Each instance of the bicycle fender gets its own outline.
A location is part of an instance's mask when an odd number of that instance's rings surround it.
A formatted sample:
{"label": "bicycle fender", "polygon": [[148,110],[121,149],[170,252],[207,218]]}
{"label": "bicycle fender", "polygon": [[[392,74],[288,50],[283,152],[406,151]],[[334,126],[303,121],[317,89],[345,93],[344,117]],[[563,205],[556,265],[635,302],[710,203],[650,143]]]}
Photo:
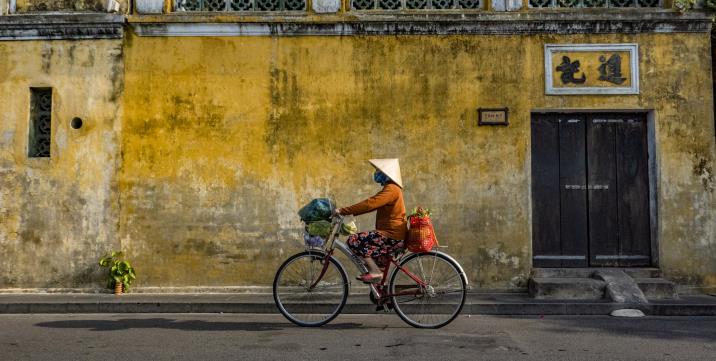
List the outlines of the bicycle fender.
{"label": "bicycle fender", "polygon": [[450,260],[455,263],[459,270],[465,277],[465,284],[467,288],[469,285],[469,281],[465,272],[461,265],[458,261],[448,254],[440,251],[432,251],[435,253],[441,254]]}

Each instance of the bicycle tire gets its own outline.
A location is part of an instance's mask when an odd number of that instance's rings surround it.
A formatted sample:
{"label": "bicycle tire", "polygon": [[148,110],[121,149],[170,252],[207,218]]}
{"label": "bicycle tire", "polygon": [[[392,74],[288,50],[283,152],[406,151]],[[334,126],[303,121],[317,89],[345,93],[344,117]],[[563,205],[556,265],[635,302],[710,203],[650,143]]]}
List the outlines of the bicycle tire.
{"label": "bicycle tire", "polygon": [[[421,288],[418,283],[411,279],[402,271],[395,269],[390,278],[389,289],[391,294],[396,294],[400,289],[404,290],[411,287],[417,287],[422,295],[415,295],[412,300],[410,296],[392,296],[391,301],[396,312],[403,321],[416,328],[440,328],[452,322],[460,313],[465,303],[467,291],[467,279],[462,269],[454,260],[442,253],[431,251],[412,254],[400,261],[400,265],[421,278],[433,289],[429,293],[427,288]],[[422,260],[426,260],[426,267],[432,262],[433,273],[427,278],[426,270],[421,271]],[[434,272],[438,259],[440,263],[439,269],[448,271],[450,275],[437,277]],[[444,290],[438,281],[454,284],[455,289],[448,288]],[[430,304],[431,299],[444,302]],[[436,322],[427,322],[428,318]],[[410,302],[414,300],[419,300],[415,303]],[[436,295],[430,296],[431,292]]]}
{"label": "bicycle tire", "polygon": [[[314,283],[324,264],[325,253],[317,251],[305,251],[289,257],[278,269],[273,281],[273,295],[275,303],[280,313],[290,321],[297,325],[304,327],[319,327],[331,321],[340,314],[347,301],[349,289],[348,275],[342,265],[334,258],[330,258],[328,268],[321,282],[325,282],[323,289],[327,291],[322,294],[309,290],[306,286]],[[307,261],[310,270],[306,270],[303,276],[293,269],[293,265],[304,266]],[[287,297],[291,295],[295,297]]]}

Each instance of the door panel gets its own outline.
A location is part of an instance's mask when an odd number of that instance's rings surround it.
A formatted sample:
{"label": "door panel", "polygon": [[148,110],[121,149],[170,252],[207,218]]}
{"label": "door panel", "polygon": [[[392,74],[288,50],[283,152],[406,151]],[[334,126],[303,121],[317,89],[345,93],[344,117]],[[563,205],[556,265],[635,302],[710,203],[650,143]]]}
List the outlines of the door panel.
{"label": "door panel", "polygon": [[533,252],[534,256],[533,263],[536,267],[561,267],[560,222],[559,155],[559,124],[553,115],[535,115],[531,121],[532,163],[533,237]]}
{"label": "door panel", "polygon": [[585,185],[586,181],[585,127],[585,116],[558,115],[559,127],[559,140],[560,144],[559,151],[560,207],[560,227],[562,255],[562,267],[582,267],[587,265],[587,242],[588,238],[587,229],[587,201]]}
{"label": "door panel", "polygon": [[613,258],[597,258],[596,255],[609,255],[618,254],[619,250],[617,191],[616,172],[616,140],[614,119],[607,115],[590,117],[587,126],[588,181],[589,226],[590,264],[597,266],[618,266],[618,260]]}
{"label": "door panel", "polygon": [[616,139],[617,153],[616,165],[618,180],[619,205],[618,209],[620,249],[619,248],[620,266],[645,266],[650,264],[650,224],[648,170],[648,146],[646,136],[646,123],[643,117],[630,116],[626,118],[624,122],[617,125]]}

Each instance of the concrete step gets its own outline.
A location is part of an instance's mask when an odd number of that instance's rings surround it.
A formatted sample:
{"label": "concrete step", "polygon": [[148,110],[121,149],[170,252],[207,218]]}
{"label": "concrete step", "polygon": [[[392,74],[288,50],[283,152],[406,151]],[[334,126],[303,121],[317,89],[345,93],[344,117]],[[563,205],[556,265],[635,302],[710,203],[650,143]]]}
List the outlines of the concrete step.
{"label": "concrete step", "polygon": [[633,278],[622,271],[618,269],[612,269],[607,268],[596,271],[593,275],[592,278],[603,280],[606,284],[605,293],[605,297],[613,302],[622,303],[648,304],[648,301],[640,288]]}
{"label": "concrete step", "polygon": [[536,299],[559,299],[582,300],[601,300],[604,296],[606,282],[590,278],[562,278],[540,277],[534,277],[529,280],[528,285],[529,294]]}
{"label": "concrete step", "polygon": [[533,277],[540,278],[590,278],[595,271],[605,269],[617,269],[622,271],[634,278],[656,278],[661,277],[661,271],[657,268],[596,268],[593,267],[589,268],[533,268],[532,273]]}
{"label": "concrete step", "polygon": [[635,281],[644,294],[647,299],[677,299],[678,295],[674,283],[662,278],[634,278]]}

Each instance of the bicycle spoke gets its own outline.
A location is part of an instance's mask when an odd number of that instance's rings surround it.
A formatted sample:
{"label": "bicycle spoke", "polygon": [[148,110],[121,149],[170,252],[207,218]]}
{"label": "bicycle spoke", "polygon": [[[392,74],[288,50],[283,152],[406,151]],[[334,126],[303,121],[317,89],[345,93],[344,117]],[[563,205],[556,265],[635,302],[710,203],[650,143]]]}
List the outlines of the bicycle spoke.
{"label": "bicycle spoke", "polygon": [[324,261],[322,257],[314,254],[300,254],[288,260],[281,266],[274,282],[274,296],[280,311],[291,321],[300,325],[309,326],[320,325],[331,320],[339,313],[346,301],[348,286],[347,276],[330,260],[324,273]]}
{"label": "bicycle spoke", "polygon": [[444,294],[460,293],[464,292],[464,289],[454,289],[452,290],[448,290],[437,292],[435,293],[443,295]]}
{"label": "bicycle spoke", "polygon": [[420,270],[420,278],[425,282],[427,282],[425,275],[424,269],[422,263],[422,257],[418,257],[418,263]]}
{"label": "bicycle spoke", "polygon": [[[394,307],[402,319],[415,327],[441,327],[448,323],[457,316],[464,303],[466,292],[466,284],[457,266],[445,257],[435,253],[414,255],[401,264],[405,271],[397,270],[390,282],[390,292],[395,295],[401,290],[415,288],[420,291],[414,295],[399,295],[393,296]],[[405,272],[410,272],[424,278],[425,286],[419,284]]]}
{"label": "bicycle spoke", "polygon": [[[447,281],[458,280],[458,284],[461,276],[459,275],[461,274],[455,274],[451,276],[449,276],[451,277],[443,282],[445,283],[449,282]],[[437,285],[443,284],[442,280],[441,282],[429,283],[434,287]]]}
{"label": "bicycle spoke", "polygon": [[431,271],[430,278],[424,281],[427,282],[425,283],[432,284],[433,277],[435,269],[437,257],[437,255],[434,255],[433,258],[433,265]]}

